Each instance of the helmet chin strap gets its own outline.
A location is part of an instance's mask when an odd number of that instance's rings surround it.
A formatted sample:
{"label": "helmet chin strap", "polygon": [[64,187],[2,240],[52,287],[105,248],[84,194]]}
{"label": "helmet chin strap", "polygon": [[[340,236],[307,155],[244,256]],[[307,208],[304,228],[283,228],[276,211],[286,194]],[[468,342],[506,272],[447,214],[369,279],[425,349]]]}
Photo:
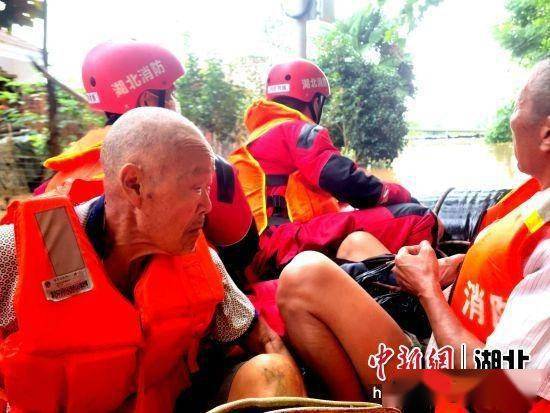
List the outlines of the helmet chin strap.
{"label": "helmet chin strap", "polygon": [[[158,107],[163,107],[164,109],[166,102],[166,90],[160,90],[156,91],[151,91],[157,98],[158,99],[157,104]],[[114,124],[114,122],[123,114],[117,114],[109,112],[105,112],[106,118],[107,116],[106,126]]]}
{"label": "helmet chin strap", "polygon": [[[308,105],[310,112],[312,116],[312,120],[317,124],[319,124],[321,119],[323,108],[326,101],[326,97],[324,96],[325,95],[317,94],[314,99],[308,103]],[[318,109],[318,113],[315,112],[315,107],[314,102],[317,101],[319,110]]]}
{"label": "helmet chin strap", "polygon": [[166,90],[159,90],[157,95],[158,99],[158,107],[162,107],[163,108],[165,107],[166,99]]}

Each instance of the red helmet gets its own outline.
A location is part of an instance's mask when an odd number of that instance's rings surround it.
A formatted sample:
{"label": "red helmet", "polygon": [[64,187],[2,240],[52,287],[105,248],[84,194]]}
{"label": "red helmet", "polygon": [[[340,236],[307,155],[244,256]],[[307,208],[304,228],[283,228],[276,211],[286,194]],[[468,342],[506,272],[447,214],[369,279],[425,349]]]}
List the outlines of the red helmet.
{"label": "red helmet", "polygon": [[266,87],[266,97],[269,101],[280,96],[290,97],[305,102],[311,102],[317,94],[323,95],[325,98],[330,96],[330,89],[328,79],[321,69],[313,63],[304,59],[299,59],[286,63],[278,64],[272,67],[268,75]]}
{"label": "red helmet", "polygon": [[146,90],[166,90],[172,87],[173,83],[184,74],[184,68],[175,56],[167,50],[157,45],[132,41],[121,43],[109,42],[100,44],[92,49],[87,55],[83,63],[82,76],[88,102],[92,108],[117,114],[121,114],[136,107],[140,95]]}

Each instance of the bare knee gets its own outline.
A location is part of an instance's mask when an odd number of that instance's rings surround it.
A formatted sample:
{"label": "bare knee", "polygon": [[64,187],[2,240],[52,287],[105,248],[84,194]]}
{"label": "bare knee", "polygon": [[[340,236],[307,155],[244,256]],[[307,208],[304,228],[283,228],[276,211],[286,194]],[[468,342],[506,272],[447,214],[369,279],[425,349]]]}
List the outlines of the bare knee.
{"label": "bare knee", "polygon": [[355,231],[348,235],[342,242],[337,253],[337,257],[339,258],[357,262],[379,255],[389,253],[388,249],[375,237],[370,233],[363,231]]}
{"label": "bare knee", "polygon": [[324,285],[326,281],[326,277],[330,275],[330,267],[335,265],[332,261],[322,254],[314,251],[307,251],[299,254],[284,268],[279,279],[277,295],[277,304],[283,313],[297,306],[304,308],[309,305],[315,291],[319,291]]}
{"label": "bare knee", "polygon": [[262,354],[252,358],[241,367],[236,374],[231,385],[228,401],[252,397],[264,397],[295,396],[302,397],[306,395],[301,373],[293,362],[287,357],[277,354]]}

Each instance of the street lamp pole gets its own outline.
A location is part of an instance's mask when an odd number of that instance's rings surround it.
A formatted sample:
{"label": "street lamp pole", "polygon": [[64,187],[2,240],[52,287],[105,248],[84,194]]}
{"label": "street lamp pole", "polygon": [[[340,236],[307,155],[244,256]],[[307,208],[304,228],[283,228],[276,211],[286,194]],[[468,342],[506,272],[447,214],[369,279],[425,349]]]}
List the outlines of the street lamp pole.
{"label": "street lamp pole", "polygon": [[303,18],[302,19],[298,19],[296,20],[298,28],[298,34],[299,46],[298,44],[299,56],[302,58],[307,58],[307,20]]}
{"label": "street lamp pole", "polygon": [[281,0],[282,9],[286,15],[296,21],[298,32],[298,46],[299,56],[303,58],[307,58],[307,21],[318,19],[330,23],[334,22],[334,0]]}
{"label": "street lamp pole", "polygon": [[301,58],[306,58],[307,52],[307,20],[314,18],[316,10],[316,0],[281,0],[282,9],[286,15],[296,21],[298,34],[298,53]]}

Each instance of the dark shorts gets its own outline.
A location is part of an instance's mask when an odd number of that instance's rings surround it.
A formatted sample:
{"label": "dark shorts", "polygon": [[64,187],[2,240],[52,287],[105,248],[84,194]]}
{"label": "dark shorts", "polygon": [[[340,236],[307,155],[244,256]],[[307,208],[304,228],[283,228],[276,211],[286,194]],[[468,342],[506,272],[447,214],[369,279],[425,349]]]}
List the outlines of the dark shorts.
{"label": "dark shorts", "polygon": [[192,385],[182,393],[176,401],[175,412],[196,413],[203,413],[227,401],[233,379],[240,368],[249,358],[244,356],[228,357],[225,353],[219,346],[213,345],[209,345],[199,354],[198,361],[201,370],[191,376]]}

